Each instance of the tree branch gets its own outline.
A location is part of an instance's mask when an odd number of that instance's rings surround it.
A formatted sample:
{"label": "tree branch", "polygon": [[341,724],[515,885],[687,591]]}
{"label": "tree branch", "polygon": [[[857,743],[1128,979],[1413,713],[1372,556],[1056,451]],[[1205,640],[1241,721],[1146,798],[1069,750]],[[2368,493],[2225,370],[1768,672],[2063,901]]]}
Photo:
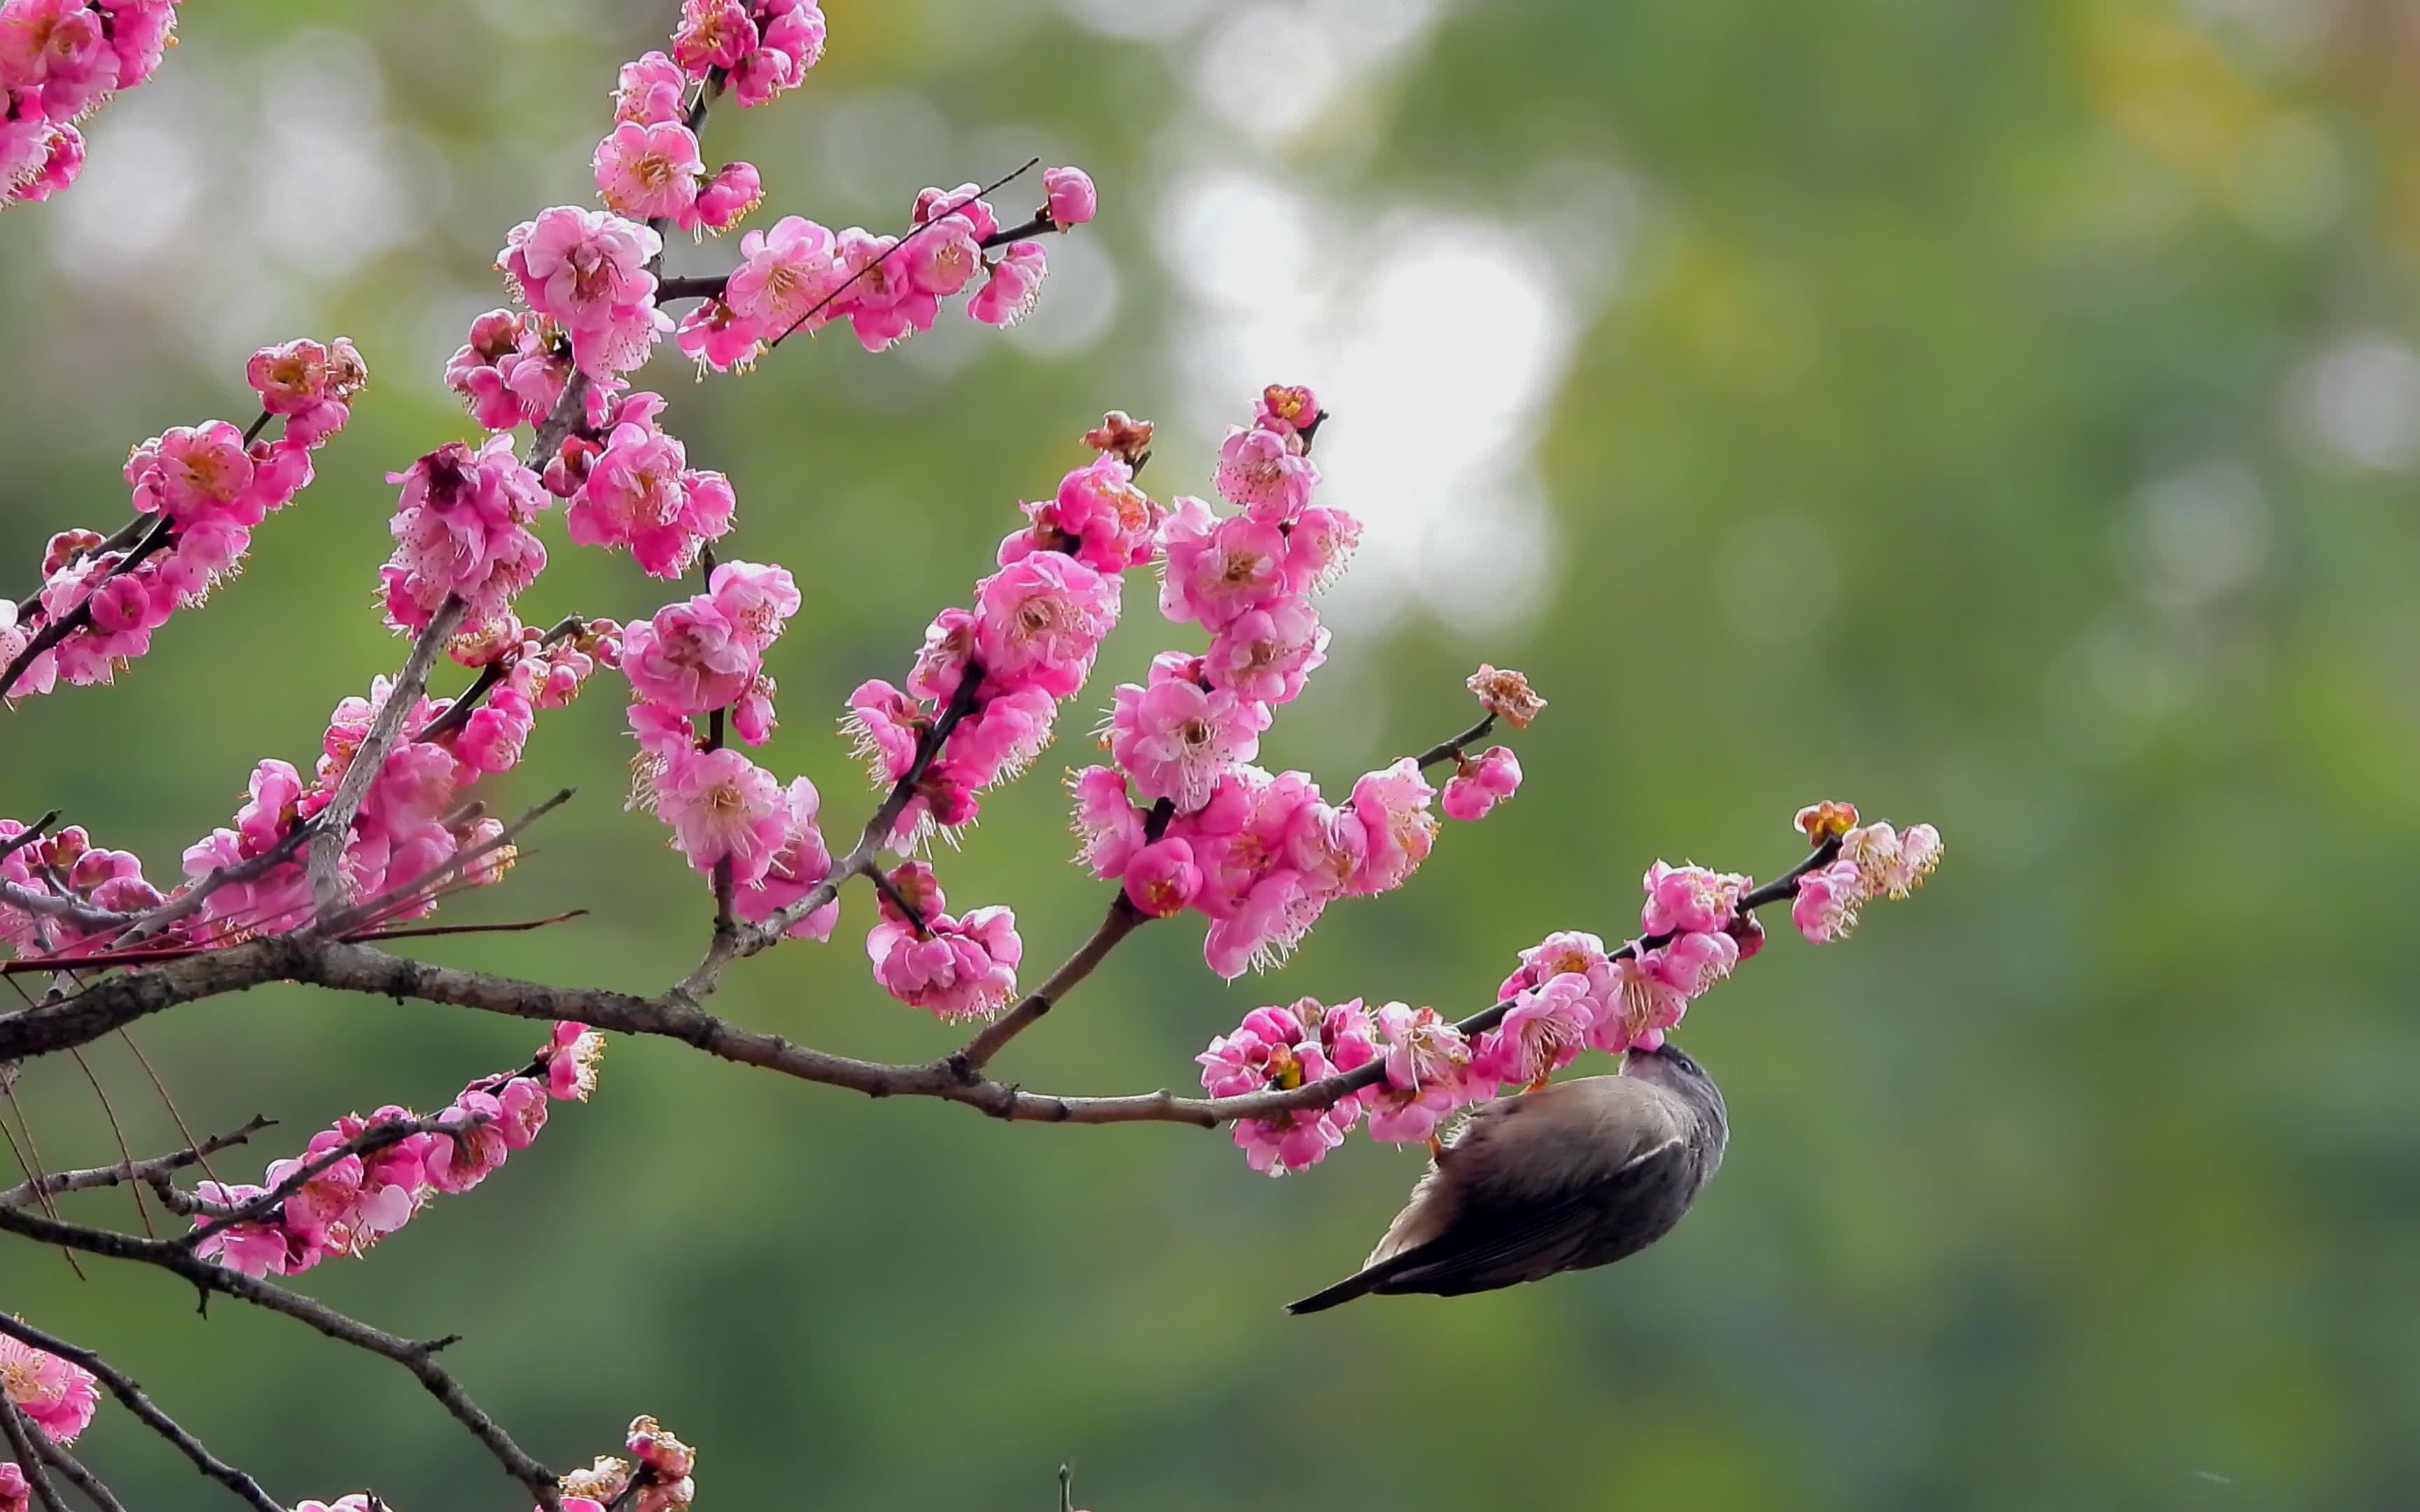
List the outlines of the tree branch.
{"label": "tree branch", "polygon": [[175,1241],[188,1250],[197,1250],[200,1243],[236,1225],[258,1220],[283,1206],[287,1199],[324,1172],[347,1159],[378,1151],[423,1133],[473,1129],[488,1121],[483,1116],[449,1122],[438,1115],[427,1118],[381,1121],[300,1166],[271,1189],[210,1219]]}
{"label": "tree branch", "polygon": [[[201,1473],[223,1485],[259,1512],[285,1512],[283,1505],[269,1495],[253,1476],[219,1458],[149,1398],[137,1382],[115,1367],[96,1352],[67,1342],[5,1314],[0,1314],[0,1334],[69,1361],[97,1377],[131,1413],[184,1455]],[[63,1473],[91,1495],[100,1484],[79,1466],[70,1472],[62,1466]],[[102,1487],[96,1497],[107,1507],[116,1504]]]}
{"label": "tree branch", "polygon": [[47,1512],[66,1512],[48,1478],[44,1458],[36,1446],[34,1432],[14,1402],[0,1394],[0,1436],[7,1439],[16,1460],[28,1484],[33,1502]]}
{"label": "tree branch", "polygon": [[0,1229],[85,1253],[154,1266],[185,1279],[205,1295],[216,1291],[294,1319],[330,1338],[392,1360],[411,1372],[434,1397],[486,1447],[510,1475],[528,1489],[550,1512],[560,1512],[560,1499],[553,1473],[520,1448],[434,1358],[452,1339],[413,1341],[364,1323],[301,1294],[196,1257],[178,1242],[144,1239],[116,1231],[64,1222],[15,1209],[0,1209]]}

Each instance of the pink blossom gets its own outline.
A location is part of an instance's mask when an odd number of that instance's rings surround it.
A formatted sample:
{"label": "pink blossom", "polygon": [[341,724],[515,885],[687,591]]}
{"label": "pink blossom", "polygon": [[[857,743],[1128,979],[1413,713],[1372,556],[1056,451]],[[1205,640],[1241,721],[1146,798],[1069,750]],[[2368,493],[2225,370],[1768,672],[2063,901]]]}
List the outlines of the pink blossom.
{"label": "pink blossom", "polygon": [[1010,563],[977,585],[976,651],[988,675],[1008,687],[1031,684],[1062,698],[1081,687],[1101,640],[1114,627],[1119,610],[1118,582],[1069,557],[1046,551]]}
{"label": "pink blossom", "polygon": [[760,651],[779,636],[788,618],[797,612],[804,601],[790,573],[783,567],[733,561],[718,564],[709,581],[710,597],[738,635]]}
{"label": "pink blossom", "polygon": [[921,930],[884,897],[881,918],[868,933],[866,945],[876,982],[897,1000],[948,1020],[985,1015],[1006,1005],[1016,994],[1015,969],[1023,952],[1011,910],[1001,907],[975,908],[961,919],[939,911],[944,901],[922,863],[910,863],[891,873],[895,886],[919,908],[923,926]]}
{"label": "pink blossom", "polygon": [[820,60],[826,41],[826,18],[813,0],[759,0],[760,46],[733,69],[732,86],[742,108],[762,104],[803,82],[804,74]]}
{"label": "pink blossom", "polygon": [[974,786],[983,787],[1018,776],[1050,742],[1058,702],[1042,687],[1031,687],[990,694],[954,729],[944,748],[946,757],[962,767]]}
{"label": "pink blossom", "polygon": [[720,862],[730,861],[736,883],[746,885],[762,881],[789,838],[786,807],[780,785],[772,776],[734,749],[675,751],[656,786],[655,810],[658,817],[675,830],[675,843],[699,872],[711,872]]}
{"label": "pink blossom", "polygon": [[1156,534],[1166,511],[1132,485],[1132,466],[1120,455],[1105,455],[1064,475],[1053,500],[1023,505],[1031,525],[1003,541],[998,557],[1002,566],[1038,550],[1063,551],[1104,575],[1148,563],[1156,552]]}
{"label": "pink blossom", "polygon": [[966,313],[978,321],[1001,327],[1013,325],[1029,312],[1037,300],[1047,267],[1047,253],[1038,241],[1021,240],[1010,244],[1001,257],[990,265],[985,284],[969,301]]}
{"label": "pink blossom", "polygon": [[499,1124],[504,1110],[493,1094],[467,1088],[451,1106],[437,1115],[446,1127],[432,1137],[424,1153],[428,1181],[435,1190],[456,1195],[473,1189],[504,1163],[510,1151]]}
{"label": "pink blossom", "polygon": [[675,226],[684,231],[720,236],[737,225],[763,202],[764,193],[761,176],[753,164],[741,160],[723,163],[703,183],[692,204],[674,214]]}
{"label": "pink blossom", "polygon": [[703,79],[711,68],[731,69],[741,63],[758,46],[759,33],[747,7],[738,0],[685,0],[677,27],[673,36],[673,58],[694,78]]}
{"label": "pink blossom", "polygon": [[1648,898],[1641,911],[1641,931],[1651,935],[1720,930],[1730,921],[1740,896],[1749,888],[1749,878],[1736,874],[1716,872],[1690,864],[1675,869],[1658,859],[1642,879]]}
{"label": "pink blossom", "polygon": [[650,51],[636,60],[621,66],[615,96],[615,121],[650,125],[681,120],[685,113],[685,98],[689,81],[681,69],[660,51]]}
{"label": "pink blossom", "polygon": [[544,567],[547,553],[526,525],[551,503],[536,475],[520,462],[509,436],[492,436],[476,452],[460,442],[449,442],[388,480],[403,486],[390,528],[397,545],[381,575],[390,623],[402,630],[419,630],[448,595],[459,595],[471,605],[466,630],[504,616],[511,601]]}
{"label": "pink blossom", "polygon": [[1586,978],[1573,974],[1558,974],[1539,987],[1522,993],[1497,1027],[1482,1037],[1476,1057],[1481,1075],[1500,1082],[1531,1085],[1541,1083],[1570,1061],[1585,1047],[1602,1011]]}
{"label": "pink blossom", "polygon": [[839,286],[848,273],[837,259],[837,243],[830,230],[799,216],[783,217],[770,228],[751,231],[740,239],[741,264],[728,278],[723,298],[733,311],[750,322],[767,340],[783,334]]}
{"label": "pink blossom", "polygon": [[29,1512],[31,1504],[31,1489],[22,1468],[12,1462],[0,1465],[0,1512]]}
{"label": "pink blossom", "polygon": [[974,225],[962,215],[949,214],[927,224],[911,234],[892,262],[901,265],[902,274],[917,290],[939,299],[954,296],[985,267]]}
{"label": "pink blossom", "polygon": [[1214,634],[1284,594],[1288,537],[1274,525],[1244,515],[1218,520],[1202,500],[1180,496],[1162,530],[1161,542],[1167,563],[1160,602],[1164,614],[1173,622],[1198,621]]}
{"label": "pink blossom", "polygon": [[46,116],[60,123],[73,119],[96,100],[118,86],[120,61],[109,39],[102,14],[79,0],[10,0],[0,8],[0,83],[29,92]]}
{"label": "pink blossom", "polygon": [[[1331,1063],[1330,1049],[1347,1046],[1365,1062],[1374,1051],[1359,1004],[1340,1005],[1337,1028],[1350,1018],[1363,1017],[1362,1029],[1330,1038],[1331,1011],[1306,997],[1292,1006],[1254,1009],[1233,1034],[1215,1038],[1197,1060],[1203,1067],[1202,1085],[1216,1097],[1238,1096],[1264,1090],[1289,1090],[1344,1068]],[[1252,1168],[1276,1177],[1310,1166],[1341,1144],[1362,1110],[1359,1101],[1349,1098],[1330,1107],[1291,1111],[1274,1118],[1237,1120],[1233,1136]]]}
{"label": "pink blossom", "polygon": [[1369,1109],[1370,1136],[1388,1143],[1419,1142],[1432,1137],[1439,1121],[1482,1092],[1472,1068],[1473,1048],[1457,1028],[1428,1007],[1414,1010],[1403,1002],[1389,1002],[1377,1009],[1373,1021],[1385,1048],[1386,1082],[1360,1094]]}
{"label": "pink blossom", "polygon": [[1047,212],[1051,222],[1062,230],[1091,221],[1097,210],[1097,194],[1093,180],[1083,170],[1072,165],[1047,169],[1042,177],[1047,194]]}
{"label": "pink blossom", "polygon": [[677,120],[647,124],[627,120],[618,123],[597,147],[593,163],[598,194],[611,209],[638,220],[675,217],[691,209],[706,172],[695,135]]}
{"label": "pink blossom", "polygon": [[1418,763],[1408,756],[1379,771],[1367,774],[1356,783],[1350,803],[1362,821],[1369,840],[1365,864],[1356,873],[1348,889],[1357,894],[1381,893],[1401,886],[1427,856],[1433,844],[1438,822],[1428,808],[1435,792],[1421,776]]}
{"label": "pink blossom", "polygon": [[1855,926],[1860,909],[1869,895],[1856,862],[1843,859],[1800,878],[1792,909],[1792,922],[1809,942],[1821,945],[1845,937]]}
{"label": "pink blossom", "polygon": [[1082,841],[1078,858],[1100,879],[1121,879],[1143,846],[1143,815],[1131,801],[1125,774],[1109,767],[1091,766],[1077,774],[1070,783],[1075,798],[1072,826]]}
{"label": "pink blossom", "polygon": [[1914,825],[1903,838],[1886,822],[1849,829],[1841,838],[1840,856],[1855,866],[1867,895],[1903,899],[1936,867],[1942,848],[1938,832],[1930,825]]}
{"label": "pink blossom", "polygon": [[549,1095],[558,1100],[587,1101],[597,1085],[597,1066],[604,1050],[604,1037],[583,1025],[570,1021],[558,1021],[541,1056],[546,1060]]}
{"label": "pink blossom", "polygon": [[1520,952],[1521,966],[1504,980],[1497,993],[1498,1001],[1512,998],[1561,974],[1577,974],[1589,982],[1590,995],[1603,1004],[1610,1005],[1614,972],[1603,939],[1596,934],[1580,932],[1559,932],[1548,935],[1536,946]]}
{"label": "pink blossom", "polygon": [[[738,916],[752,922],[761,922],[803,896],[824,882],[832,863],[818,824],[820,795],[811,780],[803,776],[794,779],[783,794],[783,839],[763,879],[737,889],[734,903]],[[809,912],[786,931],[789,936],[827,940],[837,920],[839,910],[837,900]]]}
{"label": "pink blossom", "polygon": [[197,427],[174,427],[132,451],[124,472],[133,490],[133,504],[139,512],[163,514],[183,525],[223,512],[243,526],[257,523],[264,512],[247,507],[247,495],[253,480],[253,466],[238,428],[225,421],[212,421]]}
{"label": "pink blossom", "polygon": [[639,365],[672,321],[655,306],[656,281],[646,264],[662,251],[661,238],[651,228],[609,212],[557,206],[513,228],[498,263],[513,278],[532,310],[560,321],[570,334],[576,362],[593,376],[609,377]]}
{"label": "pink blossom", "polygon": [[982,198],[981,185],[968,182],[948,190],[931,185],[919,192],[912,206],[911,224],[922,225],[939,219],[954,217],[966,221],[979,239],[993,237],[1001,229],[996,213],[988,202]]}
{"label": "pink blossom", "polygon": [[1360,522],[1343,511],[1316,506],[1304,510],[1293,522],[1287,536],[1288,548],[1285,563],[1284,592],[1298,596],[1309,596],[1324,591],[1341,577],[1359,541]]}
{"label": "pink blossom", "polygon": [[1677,1025],[1685,1014],[1689,998],[1726,976],[1737,960],[1737,946],[1724,933],[1683,934],[1669,947],[1641,950],[1614,961],[1610,1010],[1595,1025],[1590,1042],[1608,1052],[1659,1048],[1666,1030]]}
{"label": "pink blossom", "polygon": [[1445,816],[1465,822],[1483,818],[1497,803],[1517,790],[1522,774],[1517,759],[1508,748],[1493,747],[1475,763],[1465,762],[1465,769],[1447,780],[1442,791],[1440,806]]}
{"label": "pink blossom", "polygon": [[1189,813],[1204,806],[1218,777],[1234,764],[1250,760],[1257,752],[1259,733],[1271,722],[1265,705],[1243,700],[1226,689],[1208,689],[1185,677],[1163,677],[1156,665],[1152,685],[1147,688],[1123,684],[1116,691],[1108,733],[1111,755],[1145,799],[1169,799],[1180,813]]}
{"label": "pink blossom", "polygon": [[1298,696],[1310,672],[1325,663],[1329,634],[1308,605],[1287,597],[1246,612],[1214,635],[1205,661],[1205,675],[1215,687],[1231,689],[1239,697],[1273,704],[1290,702]]}
{"label": "pink blossom", "polygon": [[92,1373],[64,1358],[32,1347],[9,1336],[0,1336],[0,1393],[30,1422],[56,1444],[70,1445],[91,1421],[98,1405],[97,1381]]}
{"label": "pink blossom", "polygon": [[623,669],[638,697],[683,714],[701,714],[727,705],[745,691],[757,673],[759,653],[752,639],[740,631],[710,596],[699,595],[659,609],[649,621],[634,622],[623,631]]}
{"label": "pink blossom", "polygon": [[1165,838],[1143,847],[1131,860],[1123,877],[1124,895],[1145,916],[1166,918],[1184,909],[1200,890],[1202,877],[1194,863],[1189,843],[1181,838]]}
{"label": "pink blossom", "polygon": [[1276,522],[1290,519],[1306,507],[1320,476],[1297,434],[1264,426],[1232,428],[1220,450],[1215,483],[1220,494],[1256,518]]}
{"label": "pink blossom", "polygon": [[762,351],[766,330],[758,322],[739,315],[721,298],[708,298],[696,305],[679,320],[675,330],[675,344],[697,363],[701,374],[708,370],[721,372],[750,369]]}

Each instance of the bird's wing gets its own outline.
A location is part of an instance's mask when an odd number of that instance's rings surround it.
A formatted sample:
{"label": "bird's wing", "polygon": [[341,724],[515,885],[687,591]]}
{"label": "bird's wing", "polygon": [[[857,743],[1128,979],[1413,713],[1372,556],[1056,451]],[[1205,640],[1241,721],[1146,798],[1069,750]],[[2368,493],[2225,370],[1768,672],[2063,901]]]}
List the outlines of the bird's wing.
{"label": "bird's wing", "polygon": [[1627,1245],[1619,1231],[1619,1215],[1631,1200],[1663,1183],[1680,1180],[1686,1140],[1676,1134],[1639,1152],[1609,1173],[1542,1199],[1503,1202],[1469,1194],[1442,1231],[1424,1243],[1397,1252],[1373,1289],[1383,1292],[1410,1291],[1452,1295],[1537,1279],[1577,1265],[1601,1263],[1652,1241],[1661,1228]]}

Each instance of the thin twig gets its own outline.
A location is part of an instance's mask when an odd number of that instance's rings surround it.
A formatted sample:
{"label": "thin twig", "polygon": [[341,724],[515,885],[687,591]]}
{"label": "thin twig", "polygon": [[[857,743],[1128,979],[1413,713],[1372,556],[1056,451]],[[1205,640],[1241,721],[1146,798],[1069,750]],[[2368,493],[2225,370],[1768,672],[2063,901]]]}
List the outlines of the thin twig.
{"label": "thin twig", "polygon": [[7,1439],[32,1494],[33,1501],[47,1512],[67,1512],[48,1478],[44,1460],[35,1445],[33,1435],[36,1430],[27,1422],[13,1400],[0,1393],[0,1435]]}
{"label": "thin twig", "polygon": [[105,583],[131,571],[171,543],[174,521],[163,514],[133,549],[99,582],[93,584],[72,611],[46,623],[0,673],[0,700],[8,697],[20,678],[35,660],[76,631],[92,625],[91,600]]}
{"label": "thin twig", "polygon": [[50,1195],[110,1187],[124,1183],[131,1177],[145,1181],[202,1164],[208,1155],[245,1144],[253,1134],[273,1126],[276,1120],[256,1116],[242,1126],[183,1149],[124,1165],[74,1169],[46,1174],[0,1192],[0,1207],[18,1208],[34,1203]]}

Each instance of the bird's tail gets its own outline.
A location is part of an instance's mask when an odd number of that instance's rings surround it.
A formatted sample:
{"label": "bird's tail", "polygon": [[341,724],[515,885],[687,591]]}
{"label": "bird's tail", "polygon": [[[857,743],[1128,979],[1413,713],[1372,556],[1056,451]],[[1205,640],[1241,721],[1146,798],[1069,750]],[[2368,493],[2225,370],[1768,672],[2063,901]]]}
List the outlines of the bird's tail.
{"label": "bird's tail", "polygon": [[1323,1311],[1369,1293],[1392,1273],[1393,1267],[1383,1263],[1364,1269],[1326,1288],[1288,1304],[1286,1311],[1291,1315],[1302,1315]]}

